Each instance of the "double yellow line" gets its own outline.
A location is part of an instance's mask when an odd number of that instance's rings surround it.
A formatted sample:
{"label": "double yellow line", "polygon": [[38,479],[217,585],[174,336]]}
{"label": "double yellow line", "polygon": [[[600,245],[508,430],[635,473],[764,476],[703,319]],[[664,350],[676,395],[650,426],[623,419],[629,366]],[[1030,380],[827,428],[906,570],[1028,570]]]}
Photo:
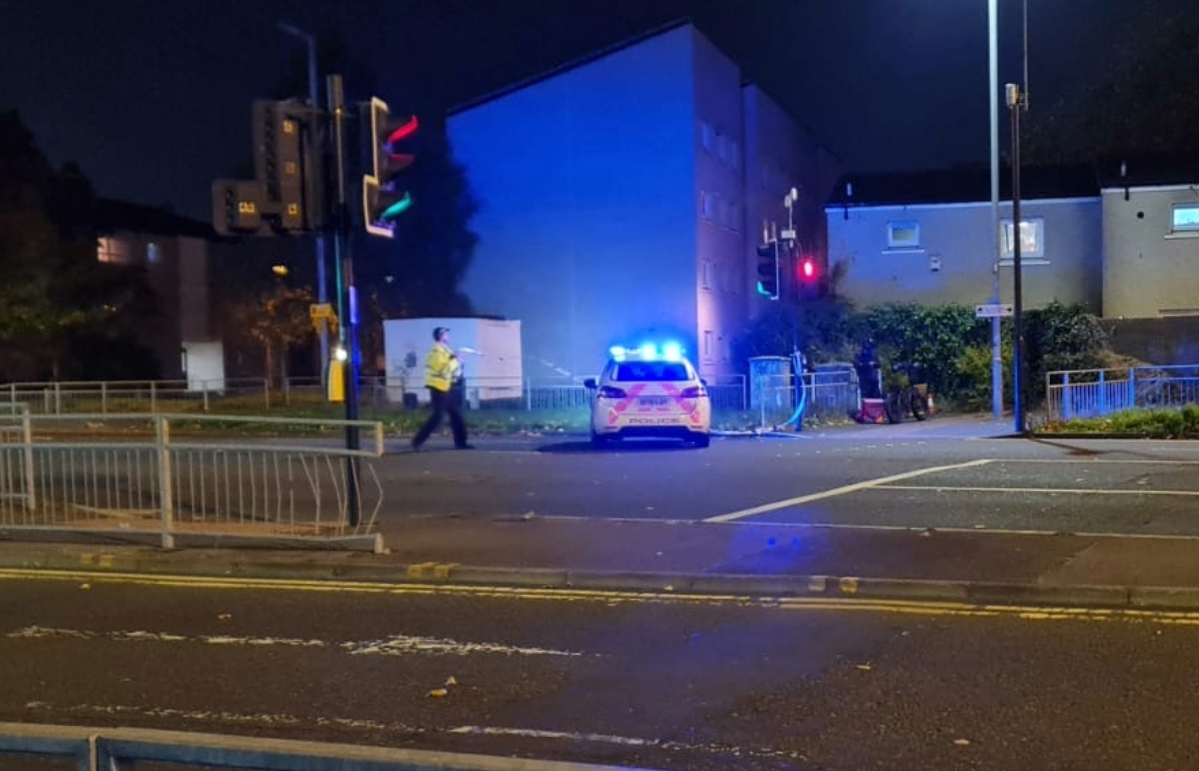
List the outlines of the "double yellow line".
{"label": "double yellow line", "polygon": [[1148,609],[978,604],[960,602],[823,597],[756,597],[726,594],[680,593],[668,591],[621,591],[586,589],[491,586],[254,578],[31,569],[0,569],[0,580],[75,582],[86,588],[101,584],[126,584],[188,589],[270,591],[426,596],[449,596],[614,604],[643,604],[660,603],[771,608],[800,611],[858,612],[970,618],[1005,617],[1034,621],[1135,622],[1199,626],[1199,612]]}

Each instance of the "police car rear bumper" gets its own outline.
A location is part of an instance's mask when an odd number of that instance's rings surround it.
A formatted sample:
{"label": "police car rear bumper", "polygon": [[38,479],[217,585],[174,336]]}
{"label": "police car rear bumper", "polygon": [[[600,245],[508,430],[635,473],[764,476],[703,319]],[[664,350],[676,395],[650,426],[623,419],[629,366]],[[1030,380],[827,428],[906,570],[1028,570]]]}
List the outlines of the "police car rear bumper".
{"label": "police car rear bumper", "polygon": [[700,434],[709,434],[706,429],[694,429],[682,424],[664,424],[649,426],[644,425],[628,426],[616,428],[609,427],[595,433],[607,437],[630,437],[687,438]]}

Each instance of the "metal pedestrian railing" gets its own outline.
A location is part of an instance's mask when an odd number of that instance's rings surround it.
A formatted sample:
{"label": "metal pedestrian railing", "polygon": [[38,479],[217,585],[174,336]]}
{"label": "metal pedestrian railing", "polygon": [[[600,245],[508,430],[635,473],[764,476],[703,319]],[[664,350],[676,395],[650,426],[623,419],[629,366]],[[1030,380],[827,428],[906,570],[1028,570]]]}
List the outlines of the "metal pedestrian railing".
{"label": "metal pedestrian railing", "polygon": [[1199,403],[1199,365],[1179,365],[1175,366],[1152,366],[1062,371],[1051,372],[1046,374],[1047,418],[1051,421],[1067,421],[1074,418],[1100,417],[1121,410],[1135,408],[1173,408]]}
{"label": "metal pedestrian railing", "polygon": [[[31,414],[44,415],[156,413],[182,412],[191,409],[204,413],[219,411],[226,405],[265,411],[296,406],[322,404],[326,397],[319,377],[290,377],[273,384],[262,378],[203,380],[110,381],[60,381],[11,383],[0,386],[0,400],[27,406]],[[472,409],[490,408],[556,412],[587,409],[591,398],[580,379],[542,380],[523,380],[519,378],[467,378],[465,398]],[[401,409],[415,401],[426,401],[425,391],[398,377],[361,378],[359,384],[360,405],[376,410]],[[741,411],[747,409],[746,380],[741,374],[709,378],[708,390],[716,410]],[[5,409],[0,401],[0,414]]]}
{"label": "metal pedestrian railing", "polygon": [[860,391],[856,376],[850,368],[833,368],[825,371],[805,372],[802,377],[802,391],[796,388],[795,376],[790,372],[762,375],[754,384],[752,395],[753,403],[752,411],[758,416],[761,428],[779,427],[794,416],[802,401],[802,420],[807,421],[833,420],[843,418],[860,408]]}
{"label": "metal pedestrian railing", "polygon": [[[384,455],[383,429],[380,423],[249,417],[133,414],[35,415],[0,413],[0,531],[21,534],[45,533],[119,536],[127,540],[156,541],[172,549],[178,540],[201,541],[241,539],[288,541],[331,538],[381,551],[383,544],[375,531],[384,496],[372,461]],[[337,438],[256,438],[264,433],[296,429],[356,427],[365,436],[363,449],[346,449]]]}
{"label": "metal pedestrian railing", "polygon": [[[551,411],[584,410],[589,408],[594,394],[583,386],[581,382],[558,383],[548,382],[527,382],[524,387],[523,408],[529,411]],[[729,411],[744,411],[746,407],[746,396],[745,377],[740,375],[706,377],[706,389],[714,410]]]}
{"label": "metal pedestrian railing", "polygon": [[609,766],[380,747],[132,728],[99,728],[79,726],[0,723],[0,768],[7,753],[14,757],[58,759],[72,765],[76,771],[112,771],[162,765],[179,768],[246,769],[261,771],[636,771]]}

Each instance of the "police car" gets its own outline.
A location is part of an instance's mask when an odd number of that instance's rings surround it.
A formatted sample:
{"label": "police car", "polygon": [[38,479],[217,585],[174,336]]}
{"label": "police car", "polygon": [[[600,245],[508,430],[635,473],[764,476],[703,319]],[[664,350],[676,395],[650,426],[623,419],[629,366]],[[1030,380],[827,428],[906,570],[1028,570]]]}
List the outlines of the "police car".
{"label": "police car", "polygon": [[647,344],[633,350],[617,346],[610,349],[610,357],[599,378],[589,378],[583,383],[591,392],[591,439],[594,446],[603,446],[608,440],[626,437],[677,437],[701,447],[710,445],[711,405],[706,386],[678,345],[669,343],[662,346]]}

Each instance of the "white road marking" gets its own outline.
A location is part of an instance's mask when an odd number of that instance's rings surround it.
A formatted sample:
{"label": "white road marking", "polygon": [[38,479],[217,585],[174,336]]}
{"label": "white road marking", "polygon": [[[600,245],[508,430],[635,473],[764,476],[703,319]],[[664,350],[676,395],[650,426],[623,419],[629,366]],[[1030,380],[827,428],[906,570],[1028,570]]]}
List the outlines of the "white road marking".
{"label": "white road marking", "polygon": [[181,719],[225,725],[284,726],[315,725],[319,726],[371,730],[386,730],[404,733],[424,733],[423,729],[398,723],[385,723],[373,720],[317,716],[305,717],[283,714],[259,713],[238,713],[226,711],[190,710],[160,707],[140,707],[124,705],[95,705],[81,704],[59,705],[44,701],[34,701],[24,704],[27,710],[61,713],[99,715],[133,715],[143,717],[168,719],[173,721]]}
{"label": "white road marking", "polygon": [[121,642],[142,641],[261,647],[273,646],[298,647],[339,648],[351,655],[388,655],[395,656],[413,653],[440,655],[468,655],[478,653],[509,655],[577,657],[583,655],[579,652],[491,643],[465,642],[438,638],[402,635],[393,635],[379,640],[367,641],[332,642],[318,639],[302,639],[267,637],[243,637],[224,635],[206,635],[190,636],[148,631],[92,631],[31,626],[9,632],[7,638],[58,638],[95,639]]}
{"label": "white road marking", "polygon": [[402,635],[392,635],[385,639],[373,641],[340,643],[341,647],[353,655],[403,655],[409,653],[422,653],[464,655],[476,653],[488,653],[509,655],[576,657],[584,655],[579,652],[534,647],[514,646],[492,643],[463,642],[427,637],[417,637]]}
{"label": "white road marking", "polygon": [[1090,495],[1107,495],[1172,496],[1199,497],[1199,491],[1136,489],[1051,488],[947,486],[891,485],[877,485],[872,489],[953,492],[1024,493],[1056,493]]}
{"label": "white road marking", "polygon": [[1101,465],[1105,464],[1122,465],[1146,464],[1155,465],[1199,465],[1199,460],[1185,460],[1169,458],[1153,459],[1140,458],[1136,459],[1088,458],[996,458],[993,462],[1003,464],[1072,464]]}
{"label": "white road marking", "polygon": [[924,468],[872,480],[868,480],[807,495],[707,518],[701,521],[709,523],[731,522],[764,513],[792,507],[813,501],[838,496],[889,483],[924,475],[984,465],[994,461],[991,459],[978,459],[962,463]]}
{"label": "white road marking", "polygon": [[673,751],[701,752],[708,754],[722,754],[763,758],[784,758],[801,760],[806,759],[802,754],[794,751],[744,748],[734,745],[712,743],[702,744],[604,734],[497,727],[469,726],[448,729],[448,733],[472,735],[505,736],[564,740],[571,743],[585,742],[614,744],[627,746],[648,747]]}
{"label": "white road marking", "polygon": [[[763,524],[755,522],[737,521],[723,524],[739,527],[803,530],[853,530],[906,531],[916,533],[970,533],[984,535],[1027,535],[1059,537],[1064,533],[1072,536],[1102,539],[1150,539],[1191,541],[1199,539],[1199,535],[1078,531],[1063,531],[1059,529],[1030,529],[981,526],[956,526],[899,524],[895,525],[824,522],[784,522]],[[898,489],[909,489],[899,485]]]}

